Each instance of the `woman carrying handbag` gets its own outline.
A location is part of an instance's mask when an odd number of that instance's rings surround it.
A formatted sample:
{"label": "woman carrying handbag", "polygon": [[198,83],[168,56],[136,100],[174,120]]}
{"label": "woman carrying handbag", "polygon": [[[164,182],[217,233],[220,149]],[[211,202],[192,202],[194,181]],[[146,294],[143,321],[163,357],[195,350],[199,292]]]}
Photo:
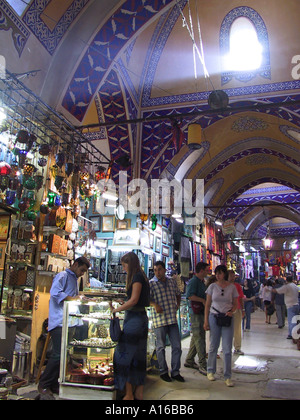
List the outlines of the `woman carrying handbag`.
{"label": "woman carrying handbag", "polygon": [[126,390],[123,400],[143,400],[143,391],[146,374],[146,361],[147,347],[148,325],[148,319],[145,308],[150,305],[150,294],[149,281],[145,274],[141,269],[139,259],[135,253],[129,252],[120,259],[124,270],[127,274],[126,283],[127,301],[116,309],[111,308],[113,315],[118,312],[125,311],[125,317],[123,326],[123,330],[114,353],[114,368],[115,388],[120,391]]}
{"label": "woman carrying handbag", "polygon": [[206,292],[207,296],[205,310],[204,328],[206,331],[210,330],[210,344],[207,367],[207,378],[211,381],[215,380],[214,374],[216,373],[217,361],[217,354],[221,338],[222,338],[224,373],[225,382],[227,386],[232,387],[231,374],[232,350],[232,346],[234,330],[233,319],[232,321],[233,314],[236,310],[238,302],[238,293],[235,286],[227,281],[228,275],[227,268],[223,265],[218,265],[215,270],[217,281],[209,286]]}

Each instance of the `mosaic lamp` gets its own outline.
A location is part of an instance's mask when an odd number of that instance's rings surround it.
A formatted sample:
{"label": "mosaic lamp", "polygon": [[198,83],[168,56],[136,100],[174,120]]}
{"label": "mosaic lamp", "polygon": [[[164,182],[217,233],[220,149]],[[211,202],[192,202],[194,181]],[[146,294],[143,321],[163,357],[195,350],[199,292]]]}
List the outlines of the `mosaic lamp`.
{"label": "mosaic lamp", "polygon": [[6,176],[10,175],[10,174],[12,170],[10,165],[5,162],[0,162],[0,176]]}
{"label": "mosaic lamp", "polygon": [[8,190],[6,190],[6,203],[8,206],[12,206],[15,203],[16,199],[16,191]]}
{"label": "mosaic lamp", "polygon": [[16,141],[22,144],[26,144],[28,142],[29,138],[29,134],[27,130],[19,130],[19,132],[18,132],[16,137]]}

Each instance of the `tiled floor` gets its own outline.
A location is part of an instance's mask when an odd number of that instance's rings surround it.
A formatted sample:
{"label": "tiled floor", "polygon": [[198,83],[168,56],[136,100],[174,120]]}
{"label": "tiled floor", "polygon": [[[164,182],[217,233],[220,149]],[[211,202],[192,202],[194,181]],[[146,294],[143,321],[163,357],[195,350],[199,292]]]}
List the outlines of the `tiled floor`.
{"label": "tiled floor", "polygon": [[[150,372],[147,377],[144,395],[144,400],[170,400],[174,401],[183,400],[187,401],[192,400],[263,400],[270,397],[278,400],[278,392],[273,395],[271,386],[271,392],[266,392],[275,380],[281,380],[300,381],[300,353],[291,340],[287,340],[287,327],[281,330],[276,326],[276,315],[272,316],[271,325],[265,324],[265,314],[259,310],[252,315],[251,331],[243,333],[242,349],[246,356],[239,356],[233,355],[233,374],[232,378],[235,384],[234,388],[229,388],[225,385],[222,373],[222,353],[220,348],[220,358],[217,363],[218,368],[215,382],[211,382],[197,371],[183,367],[185,358],[189,348],[190,338],[182,340],[182,363],[181,374],[185,379],[185,383],[174,382],[168,383],[161,380],[158,373]],[[32,385],[18,391],[19,396],[37,388]],[[166,350],[168,362],[170,360],[170,346]],[[288,395],[283,392],[281,398],[288,399]],[[207,350],[209,346],[209,334],[207,334]],[[234,363],[238,360],[238,365]],[[285,384],[281,381],[280,385]]]}
{"label": "tiled floor", "polygon": [[[145,389],[145,399],[162,400],[218,400],[222,399],[231,400],[256,400],[263,399],[264,391],[270,379],[291,379],[300,380],[300,353],[291,340],[287,340],[287,327],[281,330],[276,326],[276,316],[272,315],[271,325],[265,323],[265,314],[259,310],[252,315],[252,323],[250,332],[244,332],[242,346],[245,356],[233,356],[233,380],[235,384],[235,388],[229,388],[225,385],[222,374],[222,353],[220,348],[218,364],[217,380],[212,382],[195,370],[182,367],[189,347],[190,338],[184,339],[182,343],[183,353],[181,375],[187,380],[184,384],[176,382],[168,383],[162,381],[158,375],[150,374]],[[170,361],[170,348],[167,348],[167,357]],[[209,346],[209,337],[207,333],[207,350]],[[238,359],[238,366],[234,364]]]}

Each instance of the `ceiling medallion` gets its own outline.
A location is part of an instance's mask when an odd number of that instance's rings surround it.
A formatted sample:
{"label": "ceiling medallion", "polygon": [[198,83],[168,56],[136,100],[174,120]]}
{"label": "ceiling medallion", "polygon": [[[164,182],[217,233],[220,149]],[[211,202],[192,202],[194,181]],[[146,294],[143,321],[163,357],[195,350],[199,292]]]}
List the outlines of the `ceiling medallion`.
{"label": "ceiling medallion", "polygon": [[250,132],[258,130],[267,130],[269,126],[264,120],[256,117],[250,117],[246,116],[248,117],[242,117],[237,119],[232,126],[232,130],[238,132]]}

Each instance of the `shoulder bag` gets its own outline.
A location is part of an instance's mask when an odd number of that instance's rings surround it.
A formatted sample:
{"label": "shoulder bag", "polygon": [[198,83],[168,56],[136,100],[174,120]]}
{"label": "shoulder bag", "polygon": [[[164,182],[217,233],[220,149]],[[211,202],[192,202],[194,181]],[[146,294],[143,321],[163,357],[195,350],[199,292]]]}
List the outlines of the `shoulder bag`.
{"label": "shoulder bag", "polygon": [[196,301],[192,301],[191,299],[190,303],[191,301],[191,307],[193,311],[194,314],[204,314],[204,306],[202,302]]}
{"label": "shoulder bag", "polygon": [[225,313],[222,313],[216,309],[217,308],[211,307],[219,314],[215,314],[216,322],[218,326],[223,327],[231,327],[232,317],[228,316],[227,317]]}
{"label": "shoulder bag", "polygon": [[110,335],[111,339],[113,342],[117,342],[120,340],[122,333],[121,327],[120,326],[120,322],[119,318],[114,315],[116,314],[114,314],[110,321]]}

